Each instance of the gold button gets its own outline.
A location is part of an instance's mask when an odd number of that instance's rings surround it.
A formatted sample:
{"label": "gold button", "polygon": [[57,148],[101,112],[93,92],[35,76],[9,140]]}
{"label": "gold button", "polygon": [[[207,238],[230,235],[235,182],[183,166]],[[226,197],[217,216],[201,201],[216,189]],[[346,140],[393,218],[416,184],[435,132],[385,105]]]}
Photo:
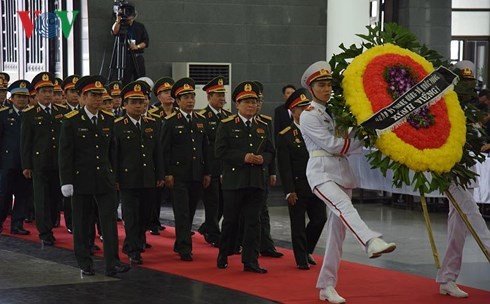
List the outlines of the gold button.
{"label": "gold button", "polygon": [[99,168],[97,165],[96,170],[100,170],[100,166]]}
{"label": "gold button", "polygon": [[39,155],[41,153],[37,151],[36,150],[36,155]]}
{"label": "gold button", "polygon": [[193,142],[196,140],[192,139],[192,143]]}
{"label": "gold button", "polygon": [[146,163],[144,163],[143,166],[146,167]]}
{"label": "gold button", "polygon": [[51,132],[54,132],[56,130],[52,129],[51,128]]}
{"label": "gold button", "polygon": [[144,148],[144,145],[141,145],[142,148]]}
{"label": "gold button", "polygon": [[146,154],[142,154],[143,157],[146,157]]}
{"label": "gold button", "polygon": [[83,135],[82,134],[82,138],[85,138],[87,136]]}
{"label": "gold button", "polygon": [[252,143],[249,144],[251,148],[253,145]]}
{"label": "gold button", "polygon": [[56,147],[56,145],[53,145],[54,150]]}
{"label": "gold button", "polygon": [[197,157],[193,156],[193,160],[196,160],[196,158]]}
{"label": "gold button", "polygon": [[53,137],[52,136],[52,140],[55,140],[57,138]]}
{"label": "gold button", "polygon": [[193,130],[191,130],[191,133],[193,133]]}
{"label": "gold button", "polygon": [[124,169],[125,172],[129,172],[128,171],[127,167],[126,169]]}
{"label": "gold button", "polygon": [[99,145],[95,145],[95,146],[98,150],[99,146]]}
{"label": "gold button", "polygon": [[235,168],[232,168],[232,171],[235,171]]}
{"label": "gold button", "polygon": [[96,159],[99,159],[99,156],[96,156]]}
{"label": "gold button", "polygon": [[251,133],[250,135],[249,133],[249,137],[252,137]]}
{"label": "gold button", "polygon": [[95,137],[98,137],[98,134],[95,134]]}
{"label": "gold button", "polygon": [[194,152],[196,149],[194,146],[193,148]]}
{"label": "gold button", "polygon": [[8,153],[8,150],[6,150],[5,153]]}

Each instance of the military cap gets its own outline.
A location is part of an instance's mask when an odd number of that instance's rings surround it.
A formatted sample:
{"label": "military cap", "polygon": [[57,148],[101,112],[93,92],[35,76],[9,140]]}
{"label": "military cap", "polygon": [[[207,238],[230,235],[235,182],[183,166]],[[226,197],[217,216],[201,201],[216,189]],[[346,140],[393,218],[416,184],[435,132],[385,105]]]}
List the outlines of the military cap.
{"label": "military cap", "polygon": [[56,77],[55,76],[54,85],[53,91],[57,92],[61,92],[63,91],[61,86],[62,82],[62,80],[60,78]]}
{"label": "military cap", "polygon": [[142,83],[139,81],[133,81],[135,82],[128,83],[123,89],[121,93],[123,100],[125,100],[128,98],[143,99],[145,98],[144,94],[144,89]]}
{"label": "military cap", "polygon": [[24,95],[29,96],[30,92],[29,91],[30,84],[28,81],[24,80],[17,80],[8,87],[8,91],[9,91],[11,95],[17,94],[20,95]]}
{"label": "military cap", "polygon": [[147,77],[141,77],[135,80],[137,81],[141,81],[145,82],[149,87],[151,91],[152,87],[153,89],[154,83],[151,78]]}
{"label": "military cap", "polygon": [[104,101],[108,100],[112,100],[113,99],[111,95],[108,93],[110,90],[107,85],[105,88],[104,86],[104,91],[102,96],[103,100]]}
{"label": "military cap", "polygon": [[459,76],[463,79],[468,79],[472,80],[476,79],[475,74],[475,64],[472,62],[468,60],[464,60],[457,62],[454,66],[455,70],[456,68]]}
{"label": "military cap", "polygon": [[80,77],[79,75],[71,75],[67,77],[66,77],[61,84],[62,89],[64,90],[71,89],[75,89],[75,86]]}
{"label": "military cap", "polygon": [[221,92],[226,92],[226,90],[224,84],[224,77],[222,76],[217,76],[211,80],[202,88],[206,93]]}
{"label": "military cap", "polygon": [[310,101],[306,96],[307,92],[305,88],[302,88],[298,89],[289,96],[285,104],[285,107],[290,110],[291,109],[295,107],[302,107],[310,105]]}
{"label": "military cap", "polygon": [[182,95],[193,93],[195,93],[195,83],[193,79],[189,78],[183,78],[179,80],[173,85],[173,86],[171,90],[171,96],[174,98],[178,97]]}
{"label": "military cap", "polygon": [[103,76],[97,75],[90,75],[88,76],[84,76],[79,79],[76,83],[75,87],[79,93],[81,95],[87,92],[99,93],[103,93],[104,91],[104,87],[105,79]]}
{"label": "military cap", "polygon": [[150,96],[151,94],[151,87],[149,83],[143,80],[136,80],[135,83],[137,83],[141,86],[142,90],[145,95]]}
{"label": "military cap", "polygon": [[158,79],[153,88],[153,92],[157,97],[160,92],[168,90],[171,90],[175,82],[172,78],[168,77],[164,77],[159,79]]}
{"label": "military cap", "polygon": [[36,90],[35,90],[33,85],[31,84],[33,83],[29,83],[28,87],[30,95],[30,96],[34,98],[36,95]]}
{"label": "military cap", "polygon": [[331,80],[332,78],[330,65],[325,61],[319,61],[314,63],[307,68],[303,74],[301,78],[301,83],[302,87],[307,88],[311,86],[314,81],[325,80]]}
{"label": "military cap", "polygon": [[36,90],[43,87],[54,87],[55,76],[52,73],[48,72],[41,72],[35,76],[31,82],[32,86]]}
{"label": "military cap", "polygon": [[119,96],[121,95],[122,83],[119,81],[113,81],[109,83],[107,87],[108,91],[108,93],[112,96]]}
{"label": "military cap", "polygon": [[260,90],[259,86],[253,81],[246,81],[241,83],[236,86],[233,92],[232,97],[235,102],[238,102],[243,99],[248,98],[259,98]]}
{"label": "military cap", "polygon": [[10,80],[10,75],[4,72],[0,72],[0,90],[7,90],[9,80]]}

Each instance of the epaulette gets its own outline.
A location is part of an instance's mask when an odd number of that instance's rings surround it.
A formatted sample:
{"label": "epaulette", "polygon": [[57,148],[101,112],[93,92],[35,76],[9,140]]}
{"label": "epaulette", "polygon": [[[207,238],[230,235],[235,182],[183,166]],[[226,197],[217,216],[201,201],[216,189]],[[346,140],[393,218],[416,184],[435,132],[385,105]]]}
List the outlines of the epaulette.
{"label": "epaulette", "polygon": [[114,123],[118,123],[118,122],[123,120],[124,118],[124,116],[123,116],[116,118],[114,121]]}
{"label": "epaulette", "polygon": [[166,121],[167,120],[171,118],[177,114],[177,112],[174,112],[170,114],[165,117]]}
{"label": "epaulette", "polygon": [[54,104],[58,107],[62,107],[61,108],[67,109],[67,106],[63,104]]}
{"label": "epaulette", "polygon": [[102,112],[110,116],[114,116],[114,114],[115,113],[111,112],[104,110],[99,110]]}
{"label": "epaulette", "polygon": [[228,116],[234,114],[232,112],[227,110],[223,108],[221,110],[227,114]]}
{"label": "epaulette", "polygon": [[255,120],[260,123],[265,125],[268,126],[268,123],[260,119],[260,117],[257,117]]}
{"label": "epaulette", "polygon": [[306,111],[310,111],[314,109],[315,109],[315,107],[310,105],[311,106],[309,106],[304,110]]}
{"label": "epaulette", "polygon": [[198,116],[205,119],[206,117],[202,114],[199,112],[195,112]]}
{"label": "epaulette", "polygon": [[152,117],[147,115],[148,116],[143,117],[146,119],[151,120],[149,121],[154,121],[156,120]]}
{"label": "epaulette", "polygon": [[155,107],[151,108],[149,111],[148,109],[148,113],[153,113],[159,110],[159,108],[158,107]]}
{"label": "epaulette", "polygon": [[203,116],[205,115],[203,114],[205,114],[207,110],[205,109],[202,110],[197,113]]}
{"label": "epaulette", "polygon": [[147,117],[151,117],[155,119],[161,119],[160,115],[156,113],[152,113],[148,111],[148,115],[149,114]]}
{"label": "epaulette", "polygon": [[29,111],[33,109],[34,107],[35,106],[30,106],[26,108],[23,110],[24,113]]}
{"label": "epaulette", "polygon": [[65,118],[71,118],[80,112],[77,110],[73,110],[63,116],[67,117]]}
{"label": "epaulette", "polygon": [[222,123],[226,123],[235,119],[236,115],[232,115],[226,118],[221,121]]}
{"label": "epaulette", "polygon": [[272,121],[272,117],[270,116],[268,116],[264,114],[259,114],[258,116],[263,119],[265,120]]}
{"label": "epaulette", "polygon": [[2,107],[1,109],[0,107],[0,112],[2,112],[10,108],[8,107]]}
{"label": "epaulette", "polygon": [[287,133],[287,132],[291,130],[291,126],[287,126],[287,127],[280,131],[279,134],[283,135]]}

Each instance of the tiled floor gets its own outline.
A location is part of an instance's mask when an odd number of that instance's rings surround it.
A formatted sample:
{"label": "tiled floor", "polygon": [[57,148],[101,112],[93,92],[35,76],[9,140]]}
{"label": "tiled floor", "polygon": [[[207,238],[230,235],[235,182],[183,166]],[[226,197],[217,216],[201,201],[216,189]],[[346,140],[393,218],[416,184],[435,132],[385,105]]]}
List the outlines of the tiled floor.
{"label": "tiled floor", "polygon": [[[101,275],[81,279],[72,251],[47,247],[42,251],[37,244],[3,236],[0,239],[0,304],[21,303],[152,303],[158,298],[160,303],[270,303],[269,301],[226,289],[138,267],[121,279],[108,278]],[[436,272],[424,222],[421,211],[400,209],[377,202],[355,204],[360,214],[371,228],[383,233],[386,240],[397,242],[398,248],[394,253],[375,260],[368,259],[360,246],[348,232],[344,245],[344,259],[364,264],[397,270],[433,278]],[[465,285],[490,291],[490,265],[472,238],[468,237],[464,253],[464,264],[458,282]],[[277,246],[291,248],[288,211],[279,189],[274,189],[271,193],[269,202],[271,219],[272,234]],[[436,243],[441,260],[445,251],[446,237],[446,214],[440,211],[430,213]],[[171,226],[173,218],[170,206],[164,205],[161,212],[162,222]],[[194,222],[196,229],[203,220],[203,209],[198,209]],[[324,247],[322,235],[316,253],[323,254]],[[97,261],[95,268],[102,270],[102,261]]]}

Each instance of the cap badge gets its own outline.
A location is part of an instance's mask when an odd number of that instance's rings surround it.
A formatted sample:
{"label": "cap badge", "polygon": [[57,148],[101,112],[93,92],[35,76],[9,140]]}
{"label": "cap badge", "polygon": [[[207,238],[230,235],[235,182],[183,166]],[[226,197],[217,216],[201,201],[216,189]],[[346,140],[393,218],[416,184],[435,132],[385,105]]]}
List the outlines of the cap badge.
{"label": "cap badge", "polygon": [[166,88],[170,87],[170,85],[167,81],[166,83],[165,81],[164,86]]}
{"label": "cap badge", "polygon": [[113,86],[113,89],[118,90],[119,88],[119,84],[115,83]]}
{"label": "cap badge", "polygon": [[134,87],[134,91],[139,92],[141,91],[141,86],[138,84],[137,83]]}
{"label": "cap badge", "polygon": [[95,83],[95,87],[98,88],[102,87],[102,85],[100,81],[96,81]]}
{"label": "cap badge", "polygon": [[72,82],[72,83],[76,83],[77,82],[79,78],[77,77],[73,77]]}
{"label": "cap badge", "polygon": [[21,88],[26,88],[26,83],[25,82],[21,82],[19,86]]}
{"label": "cap badge", "polygon": [[47,74],[43,74],[42,76],[42,80],[45,81],[49,81],[49,75]]}
{"label": "cap badge", "polygon": [[305,101],[308,100],[304,94],[302,94],[300,95],[301,101]]}
{"label": "cap badge", "polygon": [[186,83],[186,85],[185,83],[183,87],[186,91],[187,90],[191,89],[190,85]]}
{"label": "cap badge", "polygon": [[219,78],[221,79],[218,79],[218,85],[223,85],[224,84],[223,79]]}
{"label": "cap badge", "polygon": [[328,75],[329,74],[327,70],[325,69],[320,69],[320,74],[323,75]]}
{"label": "cap badge", "polygon": [[252,87],[251,84],[247,83],[246,85],[245,83],[244,90],[244,91],[248,92],[252,91]]}

